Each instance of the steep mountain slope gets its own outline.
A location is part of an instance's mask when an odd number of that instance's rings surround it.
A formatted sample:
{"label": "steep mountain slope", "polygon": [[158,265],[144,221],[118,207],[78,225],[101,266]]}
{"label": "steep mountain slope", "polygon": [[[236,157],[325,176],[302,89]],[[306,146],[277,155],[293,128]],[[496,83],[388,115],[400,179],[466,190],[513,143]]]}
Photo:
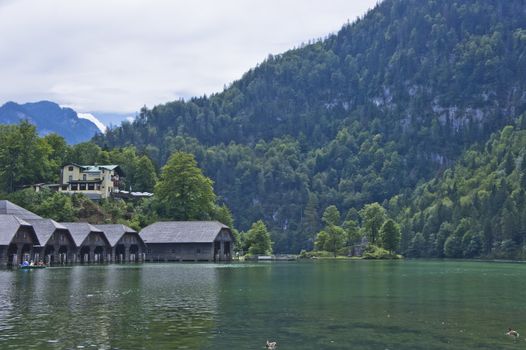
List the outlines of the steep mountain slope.
{"label": "steep mountain slope", "polygon": [[161,166],[173,150],[182,149],[195,153],[207,175],[214,179],[216,190],[231,208],[241,229],[245,229],[254,220],[263,217],[271,225],[277,250],[295,251],[312,243],[312,234],[319,226],[320,211],[334,203],[343,211],[360,208],[364,203],[384,200],[412,188],[421,180],[429,179],[450,165],[472,144],[486,141],[489,136],[511,122],[526,109],[526,4],[522,1],[467,0],[460,1],[385,0],[361,19],[342,28],[337,34],[268,59],[218,94],[186,101],[177,101],[143,110],[135,121],[111,130],[95,140],[102,146],[113,147],[133,144],[147,153]]}
{"label": "steep mountain slope", "polygon": [[526,114],[514,125],[509,125],[493,135],[484,146],[474,146],[463,155],[455,166],[447,170],[439,177],[419,186],[408,198],[396,197],[391,202],[391,212],[398,212],[398,216],[403,228],[402,248],[407,256],[467,258],[479,257],[514,258],[526,258],[526,251],[523,246],[526,241]]}
{"label": "steep mountain slope", "polygon": [[51,133],[56,133],[62,136],[71,144],[87,141],[100,131],[94,123],[86,119],[79,118],[76,112],[70,108],[61,108],[58,104],[48,101],[41,101],[34,103],[18,104],[13,102],[9,102],[0,107],[0,124],[16,124],[23,120],[27,120],[36,126],[38,131],[41,136]]}

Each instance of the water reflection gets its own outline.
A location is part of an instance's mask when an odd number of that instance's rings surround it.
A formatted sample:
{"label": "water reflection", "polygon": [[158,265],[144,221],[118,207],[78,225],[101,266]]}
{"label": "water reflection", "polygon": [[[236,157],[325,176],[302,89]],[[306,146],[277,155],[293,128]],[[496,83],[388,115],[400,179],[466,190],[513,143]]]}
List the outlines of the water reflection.
{"label": "water reflection", "polygon": [[12,327],[8,320],[12,318],[13,310],[12,295],[10,294],[14,291],[13,284],[13,274],[8,271],[0,271],[0,341],[4,339],[5,335]]}
{"label": "water reflection", "polygon": [[217,307],[217,281],[216,270],[199,265],[172,265],[168,268],[160,265],[140,266],[85,266],[27,271],[0,271],[0,348],[5,349],[37,348],[62,349],[93,348],[102,349],[196,349],[204,347],[209,340],[206,336],[214,326],[214,317]]}

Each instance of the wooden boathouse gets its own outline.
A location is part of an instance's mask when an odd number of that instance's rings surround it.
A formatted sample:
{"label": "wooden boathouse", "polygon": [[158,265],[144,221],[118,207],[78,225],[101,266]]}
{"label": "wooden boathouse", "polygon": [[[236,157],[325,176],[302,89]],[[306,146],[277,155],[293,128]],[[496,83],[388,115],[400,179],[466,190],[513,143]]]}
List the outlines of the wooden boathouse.
{"label": "wooden boathouse", "polygon": [[43,260],[46,264],[131,262],[154,261],[228,261],[232,259],[234,239],[231,229],[218,221],[176,221],[158,222],[144,228],[139,234],[134,230],[124,225],[92,225],[88,223],[70,222],[60,223],[50,219],[46,219],[6,200],[0,200],[0,266],[19,265],[23,260],[34,261]]}
{"label": "wooden boathouse", "polygon": [[63,263],[73,263],[75,258],[76,248],[75,242],[67,227],[51,219],[28,219],[27,221],[34,229],[40,243],[40,247],[38,247],[34,257],[35,261],[41,260],[47,264]]}
{"label": "wooden boathouse", "polygon": [[167,222],[157,222],[144,228],[140,234],[146,245],[147,249],[146,259],[151,262],[156,261],[230,261],[232,257],[234,238],[230,228],[219,222],[215,221],[169,221]]}
{"label": "wooden boathouse", "polygon": [[4,266],[15,265],[15,266],[21,263],[25,260],[29,260],[33,259],[36,247],[40,245],[38,238],[31,224],[13,215],[0,214],[0,264]]}
{"label": "wooden boathouse", "polygon": [[74,262],[83,263],[97,263],[112,262],[111,253],[111,246],[103,231],[100,229],[88,223],[66,222],[68,223],[60,223],[69,230],[77,248],[74,260]]}
{"label": "wooden boathouse", "polygon": [[121,224],[105,224],[95,226],[103,231],[110,244],[111,250],[112,262],[140,262],[144,261],[146,251],[146,247],[142,239],[136,231],[129,227]]}

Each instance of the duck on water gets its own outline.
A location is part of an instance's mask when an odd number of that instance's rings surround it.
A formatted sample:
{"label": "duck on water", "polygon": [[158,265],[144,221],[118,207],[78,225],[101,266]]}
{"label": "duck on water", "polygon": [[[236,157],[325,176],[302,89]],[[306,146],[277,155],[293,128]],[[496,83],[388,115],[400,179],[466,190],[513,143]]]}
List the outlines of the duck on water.
{"label": "duck on water", "polygon": [[266,342],[266,349],[273,350],[275,350],[277,345],[277,342],[273,341],[274,342],[270,342],[268,339]]}
{"label": "duck on water", "polygon": [[511,328],[508,328],[508,333],[507,331],[506,335],[511,337],[515,339],[517,339],[519,337],[519,333]]}

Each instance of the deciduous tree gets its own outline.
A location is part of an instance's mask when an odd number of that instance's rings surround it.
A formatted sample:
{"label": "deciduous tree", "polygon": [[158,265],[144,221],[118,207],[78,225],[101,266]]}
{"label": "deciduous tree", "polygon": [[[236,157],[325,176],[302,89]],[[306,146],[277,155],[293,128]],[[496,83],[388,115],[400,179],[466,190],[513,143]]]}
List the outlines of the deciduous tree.
{"label": "deciduous tree", "polygon": [[169,219],[178,220],[197,220],[210,219],[212,215],[216,198],[213,189],[211,180],[203,175],[202,171],[198,167],[193,155],[183,152],[175,152],[170,158],[167,163],[162,169],[159,181],[157,183],[154,190],[158,211],[160,215]]}
{"label": "deciduous tree", "polygon": [[363,225],[365,227],[366,233],[370,241],[370,243],[375,244],[379,236],[380,229],[385,221],[387,216],[384,208],[377,202],[365,205],[363,209],[359,212],[362,219]]}
{"label": "deciduous tree", "polygon": [[265,224],[262,220],[260,220],[252,224],[251,228],[247,231],[246,236],[245,244],[249,254],[254,255],[267,255],[272,253],[272,244],[271,240],[270,235]]}

